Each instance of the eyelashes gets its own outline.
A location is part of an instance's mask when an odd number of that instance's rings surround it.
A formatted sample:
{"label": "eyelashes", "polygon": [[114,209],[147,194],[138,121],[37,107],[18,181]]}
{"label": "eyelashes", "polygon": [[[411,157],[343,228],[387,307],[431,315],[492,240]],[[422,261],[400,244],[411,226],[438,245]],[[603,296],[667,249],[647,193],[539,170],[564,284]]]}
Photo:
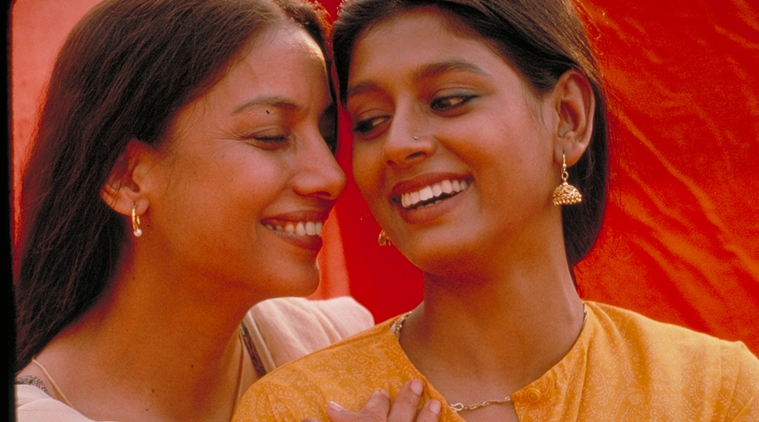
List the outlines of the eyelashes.
{"label": "eyelashes", "polygon": [[431,102],[430,107],[431,109],[439,112],[444,111],[450,110],[464,105],[477,96],[468,94],[466,95],[457,95],[447,96],[435,99]]}
{"label": "eyelashes", "polygon": [[[457,94],[455,95],[448,95],[435,98],[431,100],[428,106],[432,112],[443,117],[454,117],[465,112],[461,108],[477,97],[477,95],[471,94]],[[379,126],[391,120],[392,115],[380,115],[358,120],[352,128],[352,132],[356,135],[368,135]]]}
{"label": "eyelashes", "polygon": [[279,135],[281,136],[255,136],[250,138],[250,139],[261,142],[268,143],[283,143],[288,141],[288,137],[283,135]]}
{"label": "eyelashes", "polygon": [[261,131],[236,133],[236,138],[253,143],[259,143],[272,146],[288,142],[289,138],[288,134],[282,132],[269,130],[271,131]]}
{"label": "eyelashes", "polygon": [[362,120],[358,122],[352,129],[353,133],[358,134],[366,134],[372,131],[373,129],[386,121],[387,121],[391,118],[388,116],[382,116],[378,117],[374,117]]}

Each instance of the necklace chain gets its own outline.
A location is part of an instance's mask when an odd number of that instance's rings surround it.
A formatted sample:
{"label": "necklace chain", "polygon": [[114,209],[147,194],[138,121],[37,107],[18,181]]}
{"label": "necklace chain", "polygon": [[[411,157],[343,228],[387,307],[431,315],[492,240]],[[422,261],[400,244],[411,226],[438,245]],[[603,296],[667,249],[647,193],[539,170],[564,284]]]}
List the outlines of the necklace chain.
{"label": "necklace chain", "polygon": [[[502,399],[486,400],[478,403],[467,405],[460,403],[449,403],[449,406],[453,411],[458,412],[465,410],[474,410],[494,404],[501,404],[511,402],[512,400],[510,396],[507,396]],[[401,330],[405,321],[411,313],[410,311],[396,320],[391,326],[391,330],[397,339],[400,339]],[[587,317],[587,310],[585,302],[583,302],[583,316],[581,330],[584,328]]]}
{"label": "necklace chain", "polygon": [[465,405],[462,403],[452,403],[448,406],[453,410],[457,412],[464,410],[473,410],[493,404],[500,404],[504,403],[511,402],[511,396],[506,396],[505,398],[497,400],[486,400],[482,402],[474,404],[469,405]]}

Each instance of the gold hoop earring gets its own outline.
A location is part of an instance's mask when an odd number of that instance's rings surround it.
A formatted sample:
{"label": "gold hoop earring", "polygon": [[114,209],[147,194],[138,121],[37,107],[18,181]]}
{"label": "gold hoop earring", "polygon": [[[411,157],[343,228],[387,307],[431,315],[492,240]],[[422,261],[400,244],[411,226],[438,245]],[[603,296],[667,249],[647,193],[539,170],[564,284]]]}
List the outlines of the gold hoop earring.
{"label": "gold hoop earring", "polygon": [[567,183],[569,175],[567,171],[566,161],[564,152],[562,154],[562,171],[561,176],[562,182],[554,191],[552,196],[553,198],[553,204],[558,206],[563,205],[570,205],[580,203],[582,200],[582,195],[576,187]]}
{"label": "gold hoop earring", "polygon": [[392,244],[391,240],[390,239],[384,229],[382,229],[379,234],[378,239],[378,245],[382,247],[383,246],[391,246]]}
{"label": "gold hoop earring", "polygon": [[136,205],[134,205],[131,211],[131,217],[133,233],[135,237],[140,237],[143,233],[142,229],[140,227],[140,219],[139,215],[136,214]]}

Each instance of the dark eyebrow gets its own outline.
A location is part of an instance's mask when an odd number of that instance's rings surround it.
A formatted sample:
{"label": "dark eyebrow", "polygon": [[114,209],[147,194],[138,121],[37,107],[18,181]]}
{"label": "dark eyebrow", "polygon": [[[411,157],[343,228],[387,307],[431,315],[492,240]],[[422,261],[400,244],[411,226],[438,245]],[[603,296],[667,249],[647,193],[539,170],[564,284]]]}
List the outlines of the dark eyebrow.
{"label": "dark eyebrow", "polygon": [[300,109],[300,107],[292,101],[282,97],[272,96],[262,97],[256,98],[236,108],[233,112],[234,115],[248,110],[254,107],[265,106],[275,107],[289,111]]}
{"label": "dark eyebrow", "polygon": [[[414,71],[413,78],[414,83],[418,83],[425,79],[437,77],[448,72],[467,72],[486,76],[490,75],[479,67],[469,62],[458,60],[451,60],[440,62],[425,64]],[[347,91],[346,100],[352,96],[380,89],[376,84],[370,81],[365,81],[353,86],[349,87]]]}
{"label": "dark eyebrow", "polygon": [[448,72],[462,72],[475,73],[484,76],[488,76],[489,74],[479,67],[472,63],[459,60],[452,60],[448,61],[427,64],[421,67],[414,72],[413,79],[415,83],[421,82],[424,79],[436,77]]}
{"label": "dark eyebrow", "polygon": [[366,82],[362,82],[356,85],[349,87],[346,94],[346,101],[353,96],[377,90],[379,89],[376,83],[367,81]]}

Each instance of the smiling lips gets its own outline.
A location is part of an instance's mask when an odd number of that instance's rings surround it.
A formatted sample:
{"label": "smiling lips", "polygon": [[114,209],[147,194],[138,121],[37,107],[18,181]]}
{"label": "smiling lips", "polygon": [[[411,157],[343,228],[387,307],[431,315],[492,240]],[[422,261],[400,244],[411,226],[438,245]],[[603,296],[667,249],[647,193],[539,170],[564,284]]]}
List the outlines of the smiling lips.
{"label": "smiling lips", "polygon": [[[436,204],[443,200],[453,196],[467,189],[468,185],[466,181],[462,180],[444,180],[424,187],[416,191],[401,194],[400,198],[403,208],[409,210]],[[321,236],[323,228],[323,221],[298,221],[278,224],[266,223],[263,225],[270,230],[292,234],[299,236],[313,236],[317,237]]]}
{"label": "smiling lips", "polygon": [[323,227],[323,223],[320,221],[300,221],[298,222],[289,222],[282,225],[278,225],[264,224],[269,230],[280,231],[301,236],[321,236]]}
{"label": "smiling lips", "polygon": [[[443,200],[453,196],[467,189],[468,185],[466,181],[462,180],[445,180],[426,186],[419,190],[402,194],[400,198],[403,208],[408,210],[436,204]],[[323,228],[323,221],[299,221],[279,224],[263,224],[270,230],[282,232],[299,236],[321,236]]]}
{"label": "smiling lips", "polygon": [[452,180],[443,180],[443,181],[427,186],[417,191],[402,194],[400,198],[402,207],[407,210],[436,204],[443,200],[453,196],[467,189],[468,185],[466,181]]}

